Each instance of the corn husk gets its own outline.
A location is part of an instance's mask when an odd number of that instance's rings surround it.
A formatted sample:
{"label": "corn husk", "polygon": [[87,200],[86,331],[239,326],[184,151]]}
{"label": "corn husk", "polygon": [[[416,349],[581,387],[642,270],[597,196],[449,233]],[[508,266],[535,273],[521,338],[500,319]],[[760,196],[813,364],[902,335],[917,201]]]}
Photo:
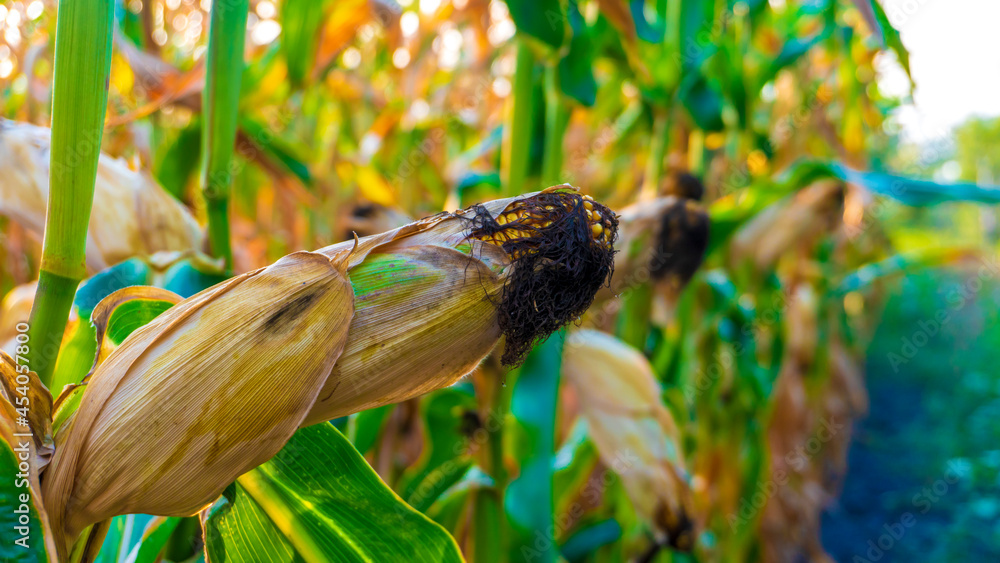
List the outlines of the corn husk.
{"label": "corn husk", "polygon": [[[166,192],[148,172],[132,170],[125,161],[101,154],[99,162],[87,241],[86,258],[88,269],[99,271],[132,256],[148,255],[158,251],[199,249],[203,238],[199,224],[185,207]],[[49,186],[49,154],[50,132],[48,128],[0,119],[0,166],[5,172],[0,178],[0,214],[9,216],[41,240],[43,234]]]}
{"label": "corn husk", "polygon": [[288,255],[271,266],[233,278],[186,300],[135,332],[92,374],[77,411],[56,437],[56,451],[43,487],[53,529],[70,542],[88,525],[119,514],[190,515],[212,500],[236,477],[272,457],[292,435],[310,409],[344,345],[354,302],[343,265],[313,252]]}
{"label": "corn husk", "polygon": [[[709,216],[698,202],[671,195],[631,205],[621,210],[619,217],[620,234],[619,251],[615,257],[615,269],[610,285],[599,292],[597,298],[605,321],[619,308],[618,297],[645,284],[653,284],[653,321],[660,325],[667,324],[680,292],[700,265],[708,243]],[[607,329],[611,324],[604,322],[598,325]]]}
{"label": "corn husk", "polygon": [[626,492],[638,513],[675,547],[686,550],[693,548],[693,530],[690,488],[684,477],[685,460],[680,444],[680,434],[672,415],[661,402],[660,389],[649,363],[641,353],[615,338],[602,332],[584,329],[573,332],[567,340],[563,361],[563,374],[578,396],[581,414],[587,422],[589,433],[604,464],[613,469],[620,475]]}
{"label": "corn husk", "polygon": [[[86,526],[119,514],[189,515],[209,503],[240,474],[272,457],[298,427],[401,400],[444,386],[469,373],[493,349],[501,335],[497,309],[505,281],[518,268],[502,246],[471,237],[470,220],[498,216],[510,206],[532,196],[495,201],[457,214],[444,213],[380,234],[310,252],[295,253],[264,269],[239,276],[184,300],[126,338],[90,375],[78,408],[56,431],[56,451],[44,486],[53,528],[65,535],[59,544],[65,547]],[[614,233],[597,240],[608,248]],[[575,195],[575,213],[583,207]],[[591,236],[591,225],[581,226]]]}
{"label": "corn husk", "polygon": [[758,215],[738,232],[730,246],[729,256],[733,263],[740,263],[749,257],[758,269],[768,269],[792,249],[800,247],[811,247],[817,237],[827,234],[841,219],[843,214],[844,184],[838,180],[820,180],[798,192],[784,204],[773,205]]}

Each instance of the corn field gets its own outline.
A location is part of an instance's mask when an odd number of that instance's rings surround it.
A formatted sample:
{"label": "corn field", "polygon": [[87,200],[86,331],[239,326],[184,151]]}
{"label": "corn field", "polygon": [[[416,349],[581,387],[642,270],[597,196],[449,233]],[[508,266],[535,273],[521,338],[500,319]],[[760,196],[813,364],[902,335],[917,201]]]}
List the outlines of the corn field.
{"label": "corn field", "polygon": [[[870,383],[873,352],[905,280],[932,270],[988,281],[994,273],[997,190],[986,182],[949,182],[909,166],[891,116],[906,100],[882,90],[878,70],[889,63],[913,86],[909,53],[888,9],[875,0],[5,0],[0,7],[0,516],[0,560],[15,562],[403,562],[652,563],[910,560],[881,540],[897,542],[930,518],[912,507],[867,530],[853,559],[831,547],[829,519],[849,484],[868,420],[886,409]],[[990,561],[1000,548],[996,463],[972,471],[992,490],[978,552],[917,550],[941,560]],[[886,356],[894,371],[925,362],[914,324],[910,344]]]}

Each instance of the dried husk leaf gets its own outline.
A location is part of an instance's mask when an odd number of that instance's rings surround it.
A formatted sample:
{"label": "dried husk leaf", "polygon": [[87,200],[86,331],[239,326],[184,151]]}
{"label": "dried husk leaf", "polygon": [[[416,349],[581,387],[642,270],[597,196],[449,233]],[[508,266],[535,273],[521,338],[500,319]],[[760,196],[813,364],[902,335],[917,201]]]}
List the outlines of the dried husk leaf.
{"label": "dried husk leaf", "polygon": [[[161,188],[148,172],[132,170],[125,161],[100,154],[87,242],[87,266],[93,271],[98,271],[133,256],[150,254],[163,250],[186,250],[200,248],[202,241],[201,228],[188,210]],[[49,157],[50,129],[42,127],[0,119],[0,166],[5,172],[0,178],[0,214],[9,216],[41,239],[43,234],[49,185]]]}
{"label": "dried husk leaf", "polygon": [[589,433],[603,462],[620,474],[625,489],[637,512],[666,536],[671,545],[686,550],[694,546],[690,488],[683,476],[685,471],[679,431],[671,413],[661,403],[659,386],[648,362],[642,354],[614,337],[598,331],[584,329],[572,332],[567,341],[563,359],[563,374],[578,396],[581,414],[587,422]]}
{"label": "dried husk leaf", "polygon": [[[27,479],[33,502],[43,529],[43,538],[31,538],[31,542],[44,542],[47,554],[53,557],[58,552],[46,507],[42,502],[42,496],[39,478],[50,453],[50,444],[43,444],[44,440],[37,431],[38,425],[36,418],[45,414],[46,405],[44,399],[48,392],[31,372],[33,394],[32,401],[39,398],[39,403],[31,402],[29,411],[38,409],[37,417],[34,412],[31,425],[32,440],[17,435],[25,433],[25,429],[17,424],[18,414],[10,399],[14,397],[4,388],[0,402],[0,438],[13,448],[19,448],[25,445],[29,448]],[[16,363],[4,353],[0,352],[0,379],[13,382],[16,378]],[[47,407],[51,408],[51,399],[49,395]],[[13,510],[15,506],[3,507],[8,510]],[[14,475],[5,477],[14,480]],[[56,563],[54,558],[49,560]]]}
{"label": "dried husk leaf", "polygon": [[[49,391],[41,382],[34,372],[21,373],[21,381],[17,381],[19,373],[16,360],[5,352],[0,351],[0,398],[9,405],[26,406],[28,425],[33,438],[33,446],[34,464],[39,471],[49,462],[53,449],[52,414],[53,400]],[[18,399],[27,399],[26,404]],[[26,376],[27,383],[23,384]]]}
{"label": "dried husk leaf", "polygon": [[843,215],[844,185],[838,180],[820,180],[798,192],[785,203],[770,206],[739,231],[731,243],[729,256],[733,262],[738,264],[749,258],[759,270],[771,267],[792,248],[809,245],[816,237],[828,233],[833,225],[840,221]]}
{"label": "dried husk leaf", "polygon": [[56,435],[57,449],[44,484],[45,498],[55,532],[66,534],[57,544],[63,547],[88,525],[119,514],[191,515],[218,496],[236,477],[270,458],[281,448],[306,416],[345,344],[354,298],[342,266],[314,253],[297,252],[268,267],[233,278],[180,303],[135,332],[92,374],[78,409]]}
{"label": "dried husk leaf", "polygon": [[619,215],[620,250],[615,256],[614,274],[608,287],[601,289],[596,298],[600,308],[591,314],[598,326],[606,328],[610,326],[609,322],[620,307],[618,296],[629,292],[644,284],[652,284],[654,291],[654,321],[661,325],[666,324],[678,295],[701,263],[707,244],[709,218],[704,208],[697,202],[669,194],[647,202],[636,203],[622,209]]}

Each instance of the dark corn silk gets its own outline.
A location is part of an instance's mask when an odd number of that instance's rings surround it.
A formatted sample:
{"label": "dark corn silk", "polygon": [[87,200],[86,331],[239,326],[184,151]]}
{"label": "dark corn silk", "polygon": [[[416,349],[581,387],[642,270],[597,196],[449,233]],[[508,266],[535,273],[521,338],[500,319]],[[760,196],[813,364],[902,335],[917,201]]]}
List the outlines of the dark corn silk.
{"label": "dark corn silk", "polygon": [[655,280],[665,282],[676,290],[683,288],[690,280],[701,265],[708,245],[710,230],[710,221],[707,211],[698,203],[686,200],[680,200],[665,209],[661,217],[657,239],[657,246],[650,263],[650,275]]}
{"label": "dark corn silk", "polygon": [[664,282],[677,292],[688,283],[702,263],[709,239],[710,220],[707,211],[698,201],[703,197],[704,187],[697,177],[688,173],[681,173],[676,175],[668,189],[669,193],[680,198],[666,207],[660,219],[656,249],[649,264],[651,277],[655,280]]}
{"label": "dark corn silk", "polygon": [[504,285],[498,309],[498,323],[506,338],[506,346],[501,360],[504,365],[518,365],[535,344],[585,312],[590,306],[598,290],[609,283],[614,267],[614,246],[618,231],[618,219],[609,208],[575,192],[555,191],[516,201],[495,218],[484,208],[475,208],[469,237],[500,246],[509,256],[515,269]]}

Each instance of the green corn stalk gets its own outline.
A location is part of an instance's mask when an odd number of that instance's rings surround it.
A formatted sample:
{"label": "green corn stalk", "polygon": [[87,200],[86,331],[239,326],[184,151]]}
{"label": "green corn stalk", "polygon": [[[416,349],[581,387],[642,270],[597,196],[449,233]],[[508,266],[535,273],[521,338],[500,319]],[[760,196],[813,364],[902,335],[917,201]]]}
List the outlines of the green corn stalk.
{"label": "green corn stalk", "polygon": [[558,560],[557,538],[550,535],[557,532],[554,527],[554,498],[553,489],[556,415],[565,331],[561,330],[531,351],[520,371],[511,396],[511,413],[517,421],[520,431],[516,437],[515,450],[521,452],[521,472],[508,486],[504,499],[511,539],[510,553],[511,561],[536,561],[553,563]]}
{"label": "green corn stalk", "polygon": [[542,185],[556,185],[562,183],[561,174],[563,159],[563,147],[564,135],[568,122],[570,110],[562,96],[560,88],[558,73],[558,62],[552,62],[546,67],[545,82],[545,95],[546,105],[545,109],[546,131],[544,142],[542,177]]}
{"label": "green corn stalk", "polygon": [[672,124],[671,113],[668,109],[660,109],[655,118],[649,154],[640,195],[640,199],[650,200],[656,197],[662,176],[664,161],[668,150]]}
{"label": "green corn stalk", "polygon": [[111,44],[114,2],[107,0],[63,1],[58,6],[54,62],[50,183],[43,251],[37,292],[29,320],[29,347],[27,363],[45,385],[49,384],[68,316],[78,284],[86,276],[85,257],[87,234],[102,139],[111,59]]}
{"label": "green corn stalk", "polygon": [[505,123],[502,153],[501,172],[504,194],[511,196],[524,192],[528,173],[531,141],[531,131],[534,113],[532,88],[535,58],[531,48],[524,39],[517,39],[515,73],[513,79],[512,91]]}
{"label": "green corn stalk", "polygon": [[240,87],[244,65],[243,56],[249,0],[225,0],[213,2],[210,25],[207,60],[206,83],[203,93],[202,152],[204,156],[203,191],[207,207],[209,248],[212,255],[224,258],[227,271],[232,269],[232,253],[229,223],[229,194],[232,181],[232,160],[237,128]]}

